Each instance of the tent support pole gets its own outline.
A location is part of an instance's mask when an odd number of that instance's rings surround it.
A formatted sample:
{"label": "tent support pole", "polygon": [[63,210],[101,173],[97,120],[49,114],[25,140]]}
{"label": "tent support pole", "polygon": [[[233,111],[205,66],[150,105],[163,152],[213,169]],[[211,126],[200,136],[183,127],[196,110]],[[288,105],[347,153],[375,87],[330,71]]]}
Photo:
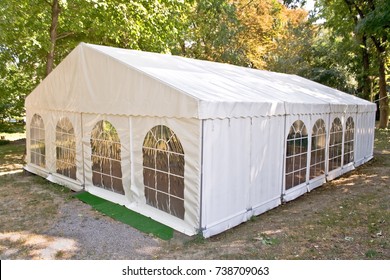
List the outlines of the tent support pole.
{"label": "tent support pole", "polygon": [[200,147],[201,152],[200,157],[200,165],[201,163],[200,170],[200,201],[199,205],[200,205],[199,209],[200,213],[200,217],[199,224],[200,222],[199,229],[199,234],[200,232],[203,236],[203,210],[202,212],[203,204],[203,173],[204,175],[203,168],[203,161],[204,155],[203,157],[204,147],[204,121],[202,118],[201,123],[201,133],[200,142],[201,140]]}
{"label": "tent support pole", "polygon": [[285,110],[284,118],[284,122],[283,141],[283,159],[282,176],[281,193],[280,192],[281,203],[285,202],[284,201],[285,177],[286,159],[286,149],[287,137],[286,133],[287,125],[287,117],[286,104],[284,101],[284,112]]}
{"label": "tent support pole", "polygon": [[85,162],[84,145],[83,138],[84,134],[83,121],[83,113],[80,114],[81,128],[81,142],[82,158],[82,162],[83,178],[83,188],[85,191]]}

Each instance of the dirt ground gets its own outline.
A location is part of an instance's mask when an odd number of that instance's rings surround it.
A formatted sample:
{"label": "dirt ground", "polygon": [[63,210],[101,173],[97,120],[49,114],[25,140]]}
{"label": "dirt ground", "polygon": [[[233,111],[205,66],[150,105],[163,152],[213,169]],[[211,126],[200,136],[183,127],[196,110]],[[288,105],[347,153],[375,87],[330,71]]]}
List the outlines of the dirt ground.
{"label": "dirt ground", "polygon": [[197,236],[190,238],[178,233],[169,241],[163,241],[147,235],[111,219],[95,211],[89,206],[74,198],[69,190],[22,171],[24,146],[22,140],[0,147],[0,259],[385,259],[390,260],[390,130],[383,130],[376,133],[374,159],[353,171],[316,189],[300,198],[253,218],[249,221],[223,233],[208,239]]}

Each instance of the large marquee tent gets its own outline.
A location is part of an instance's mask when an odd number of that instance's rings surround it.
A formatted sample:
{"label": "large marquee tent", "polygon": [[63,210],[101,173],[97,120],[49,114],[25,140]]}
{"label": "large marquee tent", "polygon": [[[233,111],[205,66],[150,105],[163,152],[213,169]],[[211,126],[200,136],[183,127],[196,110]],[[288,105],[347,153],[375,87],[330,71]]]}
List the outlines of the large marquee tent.
{"label": "large marquee tent", "polygon": [[80,43],[26,99],[27,123],[27,164],[25,169],[76,191],[83,190],[121,205],[154,219],[188,235],[200,233],[206,237],[220,233],[285,202],[289,201],[366,162],[373,157],[375,114],[375,104],[297,76],[270,72],[170,55],[130,50]]}

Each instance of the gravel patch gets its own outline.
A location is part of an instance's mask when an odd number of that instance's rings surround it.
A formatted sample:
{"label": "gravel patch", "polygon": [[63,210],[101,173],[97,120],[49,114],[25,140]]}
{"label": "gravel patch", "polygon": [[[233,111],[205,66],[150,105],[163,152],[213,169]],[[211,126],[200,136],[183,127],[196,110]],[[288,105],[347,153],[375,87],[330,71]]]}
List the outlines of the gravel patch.
{"label": "gravel patch", "polygon": [[76,200],[72,200],[60,206],[59,211],[60,215],[56,223],[48,230],[44,234],[57,238],[69,239],[75,241],[75,246],[68,253],[67,248],[59,250],[60,254],[69,255],[66,259],[110,260],[149,259],[154,259],[156,254],[160,249],[163,241],[141,232],[127,225],[114,220],[95,211],[88,205]]}

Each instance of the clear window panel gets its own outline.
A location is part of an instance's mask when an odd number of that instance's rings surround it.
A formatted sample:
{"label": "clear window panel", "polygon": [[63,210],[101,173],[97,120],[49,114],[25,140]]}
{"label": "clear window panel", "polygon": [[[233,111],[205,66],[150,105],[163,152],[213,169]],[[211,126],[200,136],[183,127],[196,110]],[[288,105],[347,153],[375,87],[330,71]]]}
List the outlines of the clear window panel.
{"label": "clear window panel", "polygon": [[157,188],[158,190],[163,192],[168,193],[169,189],[169,179],[168,181],[169,176],[168,174],[163,172],[157,171],[156,172]]}
{"label": "clear window panel", "polygon": [[[70,178],[75,180],[77,171],[76,164],[76,142],[74,130],[72,124],[68,118],[61,118],[58,122],[56,128],[56,172]],[[75,168],[76,172],[70,172]]]}
{"label": "clear window panel", "polygon": [[45,129],[43,120],[41,116],[37,114],[35,114],[32,119],[30,125],[30,153],[31,155],[30,159],[31,163],[41,167],[45,167],[46,164],[45,159]]}
{"label": "clear window panel", "polygon": [[[166,193],[162,192],[157,192],[157,203],[158,209],[162,210],[162,211],[170,213],[170,208],[169,204],[170,200],[170,196]],[[171,214],[173,214],[172,212]]]}
{"label": "clear window panel", "polygon": [[[325,123],[322,119],[318,119],[314,125],[312,131],[312,137],[311,141],[312,141],[310,164],[310,179],[313,179],[324,174],[321,167],[325,165],[325,156],[326,138],[326,134]],[[334,153],[330,149],[329,153]]]}
{"label": "clear window panel", "polygon": [[344,165],[350,163],[354,161],[354,138],[355,134],[354,129],[354,122],[352,117],[348,117],[346,124],[346,127],[344,139]]}
{"label": "clear window panel", "polygon": [[286,190],[296,186],[300,184],[305,183],[306,179],[307,160],[308,146],[308,137],[307,130],[305,124],[301,121],[297,119],[290,128],[289,133],[287,139],[286,148],[285,185]]}
{"label": "clear window panel", "polygon": [[144,181],[144,185],[151,188],[155,188],[155,171],[153,170],[148,169],[144,168],[143,171]]}
{"label": "clear window panel", "polygon": [[[170,128],[160,125],[152,128],[147,134],[144,139],[143,148],[143,159],[144,191],[147,204],[157,208],[181,219],[184,219],[185,210],[184,205],[184,175],[185,161],[183,148],[176,134]],[[156,192],[151,190],[156,188]]]}
{"label": "clear window panel", "polygon": [[113,125],[107,121],[99,121],[92,130],[91,137],[91,148],[92,156],[91,154],[93,177],[93,184],[98,187],[120,194],[124,194],[122,179],[121,160],[121,145],[118,133]]}
{"label": "clear window panel", "polygon": [[342,144],[342,138],[343,132],[342,134],[343,129],[342,124],[339,118],[335,118],[333,122],[332,121],[332,126],[330,132],[329,154],[329,171],[331,171],[341,167]]}
{"label": "clear window panel", "polygon": [[170,178],[170,194],[171,194],[178,197],[184,197],[184,187],[183,189],[184,183],[184,179],[183,177],[179,177],[174,175],[170,175],[169,180]]}
{"label": "clear window panel", "polygon": [[152,189],[148,188],[145,188],[145,192],[146,202],[147,204],[153,206],[153,207],[157,207],[156,191]]}
{"label": "clear window panel", "polygon": [[171,197],[170,200],[170,211],[173,215],[178,217],[182,219],[184,219],[184,215],[185,211],[184,206],[184,202],[183,200],[176,197]]}

